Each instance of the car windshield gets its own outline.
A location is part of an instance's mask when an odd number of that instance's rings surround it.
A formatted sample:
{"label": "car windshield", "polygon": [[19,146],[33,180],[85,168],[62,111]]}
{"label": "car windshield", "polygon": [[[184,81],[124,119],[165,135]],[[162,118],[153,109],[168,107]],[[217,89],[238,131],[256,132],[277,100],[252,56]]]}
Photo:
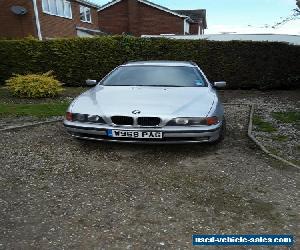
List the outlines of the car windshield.
{"label": "car windshield", "polygon": [[172,87],[203,87],[208,86],[198,68],[194,67],[176,66],[121,66],[115,70],[102,81],[102,84],[106,86],[137,86]]}

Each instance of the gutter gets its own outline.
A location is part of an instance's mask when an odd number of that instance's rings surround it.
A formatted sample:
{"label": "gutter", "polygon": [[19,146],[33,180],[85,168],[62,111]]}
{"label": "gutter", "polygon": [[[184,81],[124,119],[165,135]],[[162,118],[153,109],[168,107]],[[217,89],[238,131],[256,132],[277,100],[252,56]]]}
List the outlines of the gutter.
{"label": "gutter", "polygon": [[32,0],[33,5],[34,9],[35,18],[36,26],[37,31],[39,40],[42,40],[41,28],[40,26],[39,15],[38,11],[37,4],[36,0]]}
{"label": "gutter", "polygon": [[92,7],[97,9],[101,8],[101,6],[96,4],[93,4],[92,2],[85,0],[75,0],[76,2],[84,4],[87,6]]}

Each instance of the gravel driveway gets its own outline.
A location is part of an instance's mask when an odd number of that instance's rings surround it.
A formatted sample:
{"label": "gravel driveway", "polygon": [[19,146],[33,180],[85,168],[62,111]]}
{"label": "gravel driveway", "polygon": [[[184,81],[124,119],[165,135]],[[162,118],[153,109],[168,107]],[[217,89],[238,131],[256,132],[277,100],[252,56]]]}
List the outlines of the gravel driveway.
{"label": "gravel driveway", "polygon": [[165,146],[109,144],[73,140],[65,132],[61,123],[42,125],[33,128],[2,132],[0,148],[0,249],[6,249],[143,249],[193,248],[191,242],[191,234],[260,234],[297,234],[299,223],[299,172],[272,160],[258,150],[246,136],[248,121],[249,107],[244,105],[226,106],[228,134],[224,142],[216,146],[202,145],[171,145]]}

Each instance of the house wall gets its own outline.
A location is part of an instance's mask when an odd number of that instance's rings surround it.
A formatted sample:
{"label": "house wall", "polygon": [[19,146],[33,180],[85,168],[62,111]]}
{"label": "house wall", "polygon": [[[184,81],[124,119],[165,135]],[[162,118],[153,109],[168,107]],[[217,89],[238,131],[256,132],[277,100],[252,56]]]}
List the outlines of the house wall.
{"label": "house wall", "polygon": [[190,35],[198,35],[199,29],[199,25],[201,24],[195,23],[191,23],[190,26]]}
{"label": "house wall", "polygon": [[[92,29],[98,29],[111,34],[121,34],[125,33],[137,36],[145,34],[149,35],[170,34],[182,35],[184,28],[184,19],[139,2],[136,0],[124,0],[98,12],[96,8],[88,6],[91,10],[92,18],[92,23],[88,23],[80,21],[80,5],[84,5],[73,0],[71,1],[72,13],[72,19],[50,15],[43,12],[42,7],[42,0],[37,0],[42,37],[45,39],[49,38],[64,37],[72,37],[77,36],[76,26]],[[37,37],[35,18],[32,2],[32,0],[0,0],[0,37],[11,38],[21,38],[31,35]],[[12,5],[19,5],[24,7],[29,11],[24,15],[19,16],[12,13],[10,9]],[[198,34],[198,26],[195,24],[190,24],[190,34]]]}
{"label": "house wall", "polygon": [[42,0],[38,0],[39,17],[41,26],[41,32],[44,39],[50,38],[61,37],[72,37],[77,36],[76,26],[92,29],[99,29],[98,24],[98,16],[97,9],[89,6],[86,6],[91,9],[92,23],[88,23],[80,21],[80,5],[84,5],[77,2],[71,1],[72,15],[72,19],[50,15],[43,12],[42,7]]}
{"label": "house wall", "polygon": [[[26,0],[13,0],[15,1],[7,0],[0,0],[0,37],[7,38],[20,38],[28,36],[37,36],[37,33],[35,25],[35,21],[34,12],[32,4],[32,1]],[[17,15],[13,13],[10,9],[13,5],[21,6],[26,8],[28,12],[24,15]]]}
{"label": "house wall", "polygon": [[99,29],[107,33],[112,34],[116,34],[129,33],[128,20],[128,0],[124,0],[103,10],[98,12]]}
{"label": "house wall", "polygon": [[169,13],[152,7],[142,3],[138,2],[139,19],[140,29],[138,32],[133,32],[134,34],[139,36],[145,34],[153,35],[160,34],[170,34],[170,33],[179,35],[184,33],[184,18],[178,17]]}
{"label": "house wall", "polygon": [[127,33],[132,35],[139,36],[144,34],[148,34],[150,35],[170,33],[177,34],[183,34],[184,26],[184,19],[147,5],[136,1],[137,0],[123,0],[99,12],[99,28],[104,31],[108,33],[114,34],[118,34]]}

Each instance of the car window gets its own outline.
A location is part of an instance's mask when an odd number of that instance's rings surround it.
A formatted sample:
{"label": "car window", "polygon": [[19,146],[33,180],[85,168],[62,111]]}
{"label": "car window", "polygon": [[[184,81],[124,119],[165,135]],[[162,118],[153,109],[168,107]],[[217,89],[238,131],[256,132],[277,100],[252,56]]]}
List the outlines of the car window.
{"label": "car window", "polygon": [[203,87],[208,86],[197,67],[192,67],[166,66],[121,66],[110,74],[102,83],[103,85],[110,86],[159,86],[182,87]]}

